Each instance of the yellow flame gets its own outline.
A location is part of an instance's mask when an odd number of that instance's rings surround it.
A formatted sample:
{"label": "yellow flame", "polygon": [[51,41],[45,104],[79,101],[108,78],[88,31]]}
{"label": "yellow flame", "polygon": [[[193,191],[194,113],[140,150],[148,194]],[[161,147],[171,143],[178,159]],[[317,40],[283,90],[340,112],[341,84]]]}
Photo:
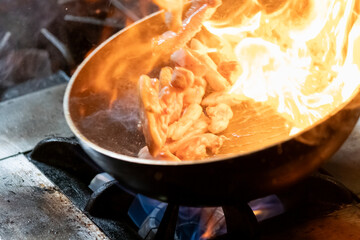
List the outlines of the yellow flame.
{"label": "yellow flame", "polygon": [[239,7],[239,12],[231,12],[233,24],[215,19],[204,23],[207,30],[220,37],[226,46],[231,46],[231,48],[219,48],[218,50],[236,59],[242,67],[243,71],[236,82],[230,90],[231,94],[238,94],[258,102],[263,102],[272,106],[285,118],[291,122],[293,126],[290,134],[294,134],[325,116],[356,94],[360,85],[360,23],[358,9],[359,1],[333,0],[311,0],[303,1],[295,0],[270,1],[250,0],[242,2],[251,10]]}

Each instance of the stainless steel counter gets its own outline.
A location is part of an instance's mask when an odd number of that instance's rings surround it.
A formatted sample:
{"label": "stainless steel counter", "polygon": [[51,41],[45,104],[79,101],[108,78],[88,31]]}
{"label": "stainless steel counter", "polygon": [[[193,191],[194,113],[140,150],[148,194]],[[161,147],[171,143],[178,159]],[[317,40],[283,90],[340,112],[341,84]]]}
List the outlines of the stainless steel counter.
{"label": "stainless steel counter", "polygon": [[36,144],[38,142],[47,136],[52,135],[57,135],[65,137],[72,136],[72,134],[66,123],[63,115],[62,104],[64,92],[66,84],[62,84],[57,86],[53,87],[0,103],[0,159],[1,159],[31,150]]}
{"label": "stainless steel counter", "polygon": [[73,136],[66,124],[62,110],[62,102],[65,84],[54,87],[0,103],[0,207],[0,239],[101,239],[108,239],[97,226],[76,207],[71,202],[54,184],[50,181],[22,154],[32,149],[37,142],[50,135]]}

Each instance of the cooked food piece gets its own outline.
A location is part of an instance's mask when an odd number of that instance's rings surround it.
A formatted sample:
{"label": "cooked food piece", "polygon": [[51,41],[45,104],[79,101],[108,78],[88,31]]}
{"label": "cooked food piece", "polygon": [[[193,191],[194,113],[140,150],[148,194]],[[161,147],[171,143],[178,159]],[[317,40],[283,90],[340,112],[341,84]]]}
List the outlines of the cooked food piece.
{"label": "cooked food piece", "polygon": [[177,161],[181,161],[178,157],[171,153],[169,150],[165,149],[166,150],[161,151],[158,156],[160,158],[158,159],[166,160]]}
{"label": "cooked food piece", "polygon": [[204,89],[205,90],[207,86],[207,82],[202,78],[200,77],[195,77],[194,84],[194,86],[198,86]]}
{"label": "cooked food piece", "polygon": [[227,89],[230,85],[226,79],[217,71],[217,66],[209,56],[205,53],[204,53],[189,49],[185,49],[181,48],[183,49],[178,50],[171,55],[171,60],[180,66],[188,69],[194,72],[194,76],[204,76],[207,81],[214,91],[223,91]]}
{"label": "cooked food piece", "polygon": [[193,0],[192,5],[188,11],[185,18],[182,23],[182,27],[179,31],[174,34],[165,33],[156,40],[154,52],[159,55],[166,55],[172,53],[173,51],[183,47],[188,42],[201,30],[202,22],[206,21],[212,16],[215,11],[217,7],[221,5],[221,0]]}
{"label": "cooked food piece", "polygon": [[240,66],[238,62],[234,61],[224,61],[219,64],[217,68],[218,72],[225,78],[226,78],[231,85],[234,84],[240,74],[241,67]]}
{"label": "cooked food piece", "polygon": [[184,101],[183,99],[184,106],[186,106],[193,103],[198,104],[200,105],[203,97],[205,93],[205,89],[203,87],[195,85],[195,86],[192,87],[187,89],[184,94]]}
{"label": "cooked food piece", "polygon": [[171,84],[174,87],[181,89],[185,89],[193,85],[194,81],[194,75],[191,71],[181,67],[175,67],[175,68],[172,75]]}
{"label": "cooked food piece", "polygon": [[209,19],[214,12],[215,12],[216,8],[222,4],[222,1],[220,0],[193,0],[190,8],[187,12],[186,15],[186,19],[187,19],[195,14],[202,6],[207,5],[209,9],[208,10],[207,15],[210,15],[206,17],[208,17]]}
{"label": "cooked food piece", "polygon": [[183,114],[180,119],[169,126],[168,131],[168,138],[169,138],[173,140],[179,140],[187,131],[194,123],[195,121],[199,119],[202,113],[202,108],[200,105],[196,104],[191,104],[185,109]]}
{"label": "cooked food piece", "polygon": [[146,146],[139,150],[138,157],[140,158],[154,160],[167,160],[176,161],[180,161],[180,159],[178,158],[169,151],[168,150],[164,150],[159,153],[156,157],[154,157],[151,155],[147,146]]}
{"label": "cooked food piece", "polygon": [[200,117],[188,130],[180,140],[176,141],[168,140],[166,146],[169,150],[170,152],[175,153],[176,151],[183,142],[190,137],[197,135],[203,134],[208,132],[208,126],[210,122],[210,120],[203,112]]}
{"label": "cooked food piece", "polygon": [[210,122],[210,119],[203,113],[202,113],[199,119],[195,121],[195,122],[188,130],[183,137],[186,138],[190,137],[191,136],[197,135],[208,132],[208,126]]}
{"label": "cooked food piece", "polygon": [[219,136],[209,133],[204,134],[192,136],[183,140],[182,140],[181,144],[178,144],[178,147],[175,152],[175,155],[182,160],[193,160],[202,159],[206,157],[217,153],[222,145],[225,138],[224,136]]}
{"label": "cooked food piece", "polygon": [[183,107],[183,96],[184,96],[183,92],[182,92],[175,88],[171,86],[167,86],[163,88],[162,88],[159,94],[161,109],[162,107],[162,114],[166,120],[166,124],[170,124],[179,119],[181,115]]}
{"label": "cooked food piece", "polygon": [[166,24],[170,30],[176,32],[180,30],[182,26],[182,18],[183,4],[184,6],[183,0],[154,0],[154,3],[158,5],[160,8],[165,10],[166,11],[165,16],[165,22]]}
{"label": "cooked food piece", "polygon": [[159,77],[160,85],[160,89],[162,89],[162,88],[170,85],[171,80],[173,72],[173,69],[170,67],[163,67],[160,72]]}
{"label": "cooked food piece", "polygon": [[193,50],[195,50],[202,54],[208,53],[209,49],[198,40],[195,38],[193,38],[190,43],[190,48]]}
{"label": "cooked food piece", "polygon": [[206,112],[209,117],[211,120],[211,122],[208,128],[211,133],[215,133],[216,134],[221,132],[225,130],[228,126],[230,120],[233,116],[233,112],[229,106],[223,103],[221,103],[213,107],[208,107],[206,108]]}
{"label": "cooked food piece", "polygon": [[201,77],[205,75],[206,69],[205,65],[198,59],[191,54],[188,49],[182,48],[173,53],[171,56],[171,60],[179,66],[183,67],[193,72],[195,76]]}
{"label": "cooked food piece", "polygon": [[195,77],[194,83],[191,87],[186,89],[184,92],[184,97],[183,102],[184,106],[187,106],[192,103],[201,104],[201,103],[206,91],[207,82],[202,78],[198,77]]}
{"label": "cooked food piece", "polygon": [[223,103],[228,105],[229,106],[234,106],[239,104],[246,100],[248,100],[242,96],[236,94],[232,94],[228,92],[224,91],[221,92],[214,92],[205,97],[202,101],[201,105],[206,106],[214,106],[220,103]]}
{"label": "cooked food piece", "polygon": [[189,50],[195,58],[196,57],[201,62],[205,65],[206,69],[204,77],[207,81],[211,88],[215,91],[223,91],[229,88],[231,86],[230,85],[226,79],[217,71],[217,66],[213,61],[206,53],[202,53],[195,50]]}
{"label": "cooked food piece", "polygon": [[162,108],[160,104],[158,95],[159,89],[159,81],[156,79],[152,79],[146,75],[142,75],[139,80],[138,86],[140,97],[140,115],[144,136],[150,153],[154,156],[158,155],[165,142],[168,125],[163,121],[165,120],[162,114]]}

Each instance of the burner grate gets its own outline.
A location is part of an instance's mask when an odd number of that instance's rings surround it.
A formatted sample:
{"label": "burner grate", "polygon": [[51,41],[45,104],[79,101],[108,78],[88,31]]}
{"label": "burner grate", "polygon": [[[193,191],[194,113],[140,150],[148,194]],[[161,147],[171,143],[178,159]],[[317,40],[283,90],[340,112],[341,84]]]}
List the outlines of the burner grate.
{"label": "burner grate", "polygon": [[[254,212],[247,203],[241,203],[236,206],[222,206],[227,229],[227,233],[211,236],[211,239],[236,239],[240,236],[250,239],[256,239],[270,232],[269,229],[277,228],[279,232],[283,226],[303,219],[307,221],[333,212],[347,204],[358,203],[360,199],[337,180],[327,174],[323,169],[296,185],[277,194],[286,211],[284,214],[261,221],[257,220]],[[131,222],[127,213],[134,200],[134,196],[121,187],[116,180],[111,179],[98,187],[92,194],[88,188],[80,198],[81,208],[95,219],[100,218],[112,219],[110,221],[125,221],[131,232],[139,231],[139,235],[144,239],[177,239],[178,235],[177,230],[179,210],[180,206],[169,203],[160,203],[157,214],[153,211],[154,216],[146,217],[147,227],[140,226],[140,230]],[[50,138],[42,141],[38,144],[30,155],[34,163],[51,178],[54,170],[49,170],[50,166],[64,170],[67,176],[75,177],[84,190],[94,176],[102,171],[83,151],[75,138]],[[63,185],[64,177],[53,180],[56,184]]]}

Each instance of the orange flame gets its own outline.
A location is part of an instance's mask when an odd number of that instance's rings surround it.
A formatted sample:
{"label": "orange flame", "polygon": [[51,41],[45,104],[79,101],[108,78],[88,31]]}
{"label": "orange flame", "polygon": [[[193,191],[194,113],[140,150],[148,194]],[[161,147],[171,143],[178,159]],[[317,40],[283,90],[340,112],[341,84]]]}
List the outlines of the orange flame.
{"label": "orange flame", "polygon": [[333,109],[342,105],[352,96],[357,93],[360,85],[359,43],[360,21],[358,16],[355,12],[360,4],[357,0],[348,1],[344,0],[303,1],[293,0],[275,2],[271,1],[250,0],[243,2],[243,6],[239,6],[238,11],[233,12],[234,6],[229,14],[233,16],[225,21],[216,15],[212,21],[205,22],[204,26],[212,33],[220,37],[224,47],[217,50],[238,61],[242,67],[243,71],[229,92],[233,94],[237,94],[272,106],[285,118],[293,124],[291,135],[294,134],[330,113]]}
{"label": "orange flame", "polygon": [[215,224],[217,223],[215,219],[214,218],[210,218],[206,226],[206,228],[205,232],[201,235],[200,239],[208,239],[214,236],[214,232]]}
{"label": "orange flame", "polygon": [[221,208],[213,208],[209,207],[211,208],[202,208],[201,215],[201,221],[199,222],[203,222],[205,225],[205,231],[200,237],[200,239],[204,240],[206,239],[210,239],[215,236],[220,227],[221,227],[222,221],[225,221],[225,218],[223,216],[223,212]]}

